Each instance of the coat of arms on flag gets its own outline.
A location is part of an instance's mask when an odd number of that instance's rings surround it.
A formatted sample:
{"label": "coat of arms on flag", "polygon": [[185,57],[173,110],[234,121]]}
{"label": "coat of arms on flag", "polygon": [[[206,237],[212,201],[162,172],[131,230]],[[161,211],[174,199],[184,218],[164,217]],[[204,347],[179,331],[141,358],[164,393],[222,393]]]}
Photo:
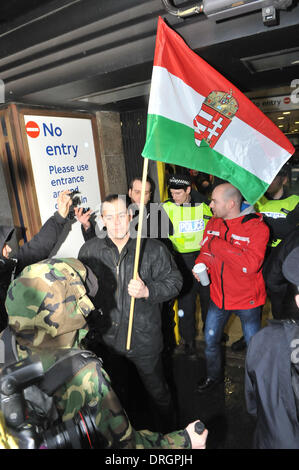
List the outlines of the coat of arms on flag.
{"label": "coat of arms on flag", "polygon": [[212,149],[230,123],[232,119],[238,110],[238,103],[232,95],[232,91],[228,92],[212,91],[206,98],[203,103],[199,112],[193,120],[194,128],[195,143],[200,146],[202,140],[205,140]]}

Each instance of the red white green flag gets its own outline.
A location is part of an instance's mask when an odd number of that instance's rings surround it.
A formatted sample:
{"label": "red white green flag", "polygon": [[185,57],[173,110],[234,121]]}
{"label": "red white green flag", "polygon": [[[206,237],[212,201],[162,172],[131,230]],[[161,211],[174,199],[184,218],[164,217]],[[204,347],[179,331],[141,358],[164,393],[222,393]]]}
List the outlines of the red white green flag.
{"label": "red white green flag", "polygon": [[262,196],[280,169],[295,151],[294,147],[276,125],[268,118],[238,89],[189,48],[181,37],[164,23],[160,16],[158,24],[155,53],[148,111],[147,132],[146,142],[142,154],[144,158],[178,165],[217,176],[229,182],[238,188],[246,200],[253,204]]}

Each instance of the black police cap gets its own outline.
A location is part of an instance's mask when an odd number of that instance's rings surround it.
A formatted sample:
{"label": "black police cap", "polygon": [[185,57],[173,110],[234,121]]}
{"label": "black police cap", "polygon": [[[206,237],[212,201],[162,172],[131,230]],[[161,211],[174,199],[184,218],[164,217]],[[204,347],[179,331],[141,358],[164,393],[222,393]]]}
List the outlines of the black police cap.
{"label": "black police cap", "polygon": [[168,187],[171,189],[183,189],[189,186],[191,186],[192,182],[191,183],[191,178],[189,175],[183,174],[174,174],[176,175],[171,175],[168,180]]}

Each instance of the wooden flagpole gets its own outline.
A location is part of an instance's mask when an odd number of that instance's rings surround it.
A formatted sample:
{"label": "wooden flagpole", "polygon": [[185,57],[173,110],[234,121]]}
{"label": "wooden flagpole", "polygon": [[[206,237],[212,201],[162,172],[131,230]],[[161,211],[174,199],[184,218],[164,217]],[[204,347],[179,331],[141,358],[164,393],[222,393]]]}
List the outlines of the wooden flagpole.
{"label": "wooden flagpole", "polygon": [[[148,167],[148,159],[144,158],[142,181],[141,195],[139,211],[138,220],[138,226],[136,246],[134,265],[133,275],[133,279],[136,280],[137,278],[138,269],[140,252],[141,238],[143,222],[144,206],[144,198],[145,194],[146,182]],[[131,340],[134,312],[135,298],[131,297],[130,311],[129,316],[128,332],[127,339],[126,349],[129,350],[131,346]]]}

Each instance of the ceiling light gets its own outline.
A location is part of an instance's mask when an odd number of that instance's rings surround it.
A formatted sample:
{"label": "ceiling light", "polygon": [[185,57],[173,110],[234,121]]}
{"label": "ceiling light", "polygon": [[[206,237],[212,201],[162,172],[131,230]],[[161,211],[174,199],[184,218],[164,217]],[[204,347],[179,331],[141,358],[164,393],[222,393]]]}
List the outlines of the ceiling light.
{"label": "ceiling light", "polygon": [[117,102],[122,100],[144,96],[149,95],[150,81],[148,80],[141,82],[137,82],[131,85],[127,85],[112,89],[107,90],[89,95],[81,96],[75,98],[72,100],[86,101],[90,103],[95,103],[100,105],[104,105],[113,102]]}
{"label": "ceiling light", "polygon": [[285,115],[287,115],[291,113],[288,111],[286,112],[281,113]]}
{"label": "ceiling light", "polygon": [[254,56],[246,57],[241,58],[241,62],[247,67],[252,74],[260,72],[264,72],[274,70],[281,70],[287,67],[297,66],[299,62],[298,58],[299,48],[298,47],[285,50],[280,50],[270,53],[263,54]]}
{"label": "ceiling light", "polygon": [[281,116],[277,118],[279,120],[286,119],[282,116]]}
{"label": "ceiling light", "polygon": [[285,126],[284,125],[280,125],[277,127],[281,128]]}

